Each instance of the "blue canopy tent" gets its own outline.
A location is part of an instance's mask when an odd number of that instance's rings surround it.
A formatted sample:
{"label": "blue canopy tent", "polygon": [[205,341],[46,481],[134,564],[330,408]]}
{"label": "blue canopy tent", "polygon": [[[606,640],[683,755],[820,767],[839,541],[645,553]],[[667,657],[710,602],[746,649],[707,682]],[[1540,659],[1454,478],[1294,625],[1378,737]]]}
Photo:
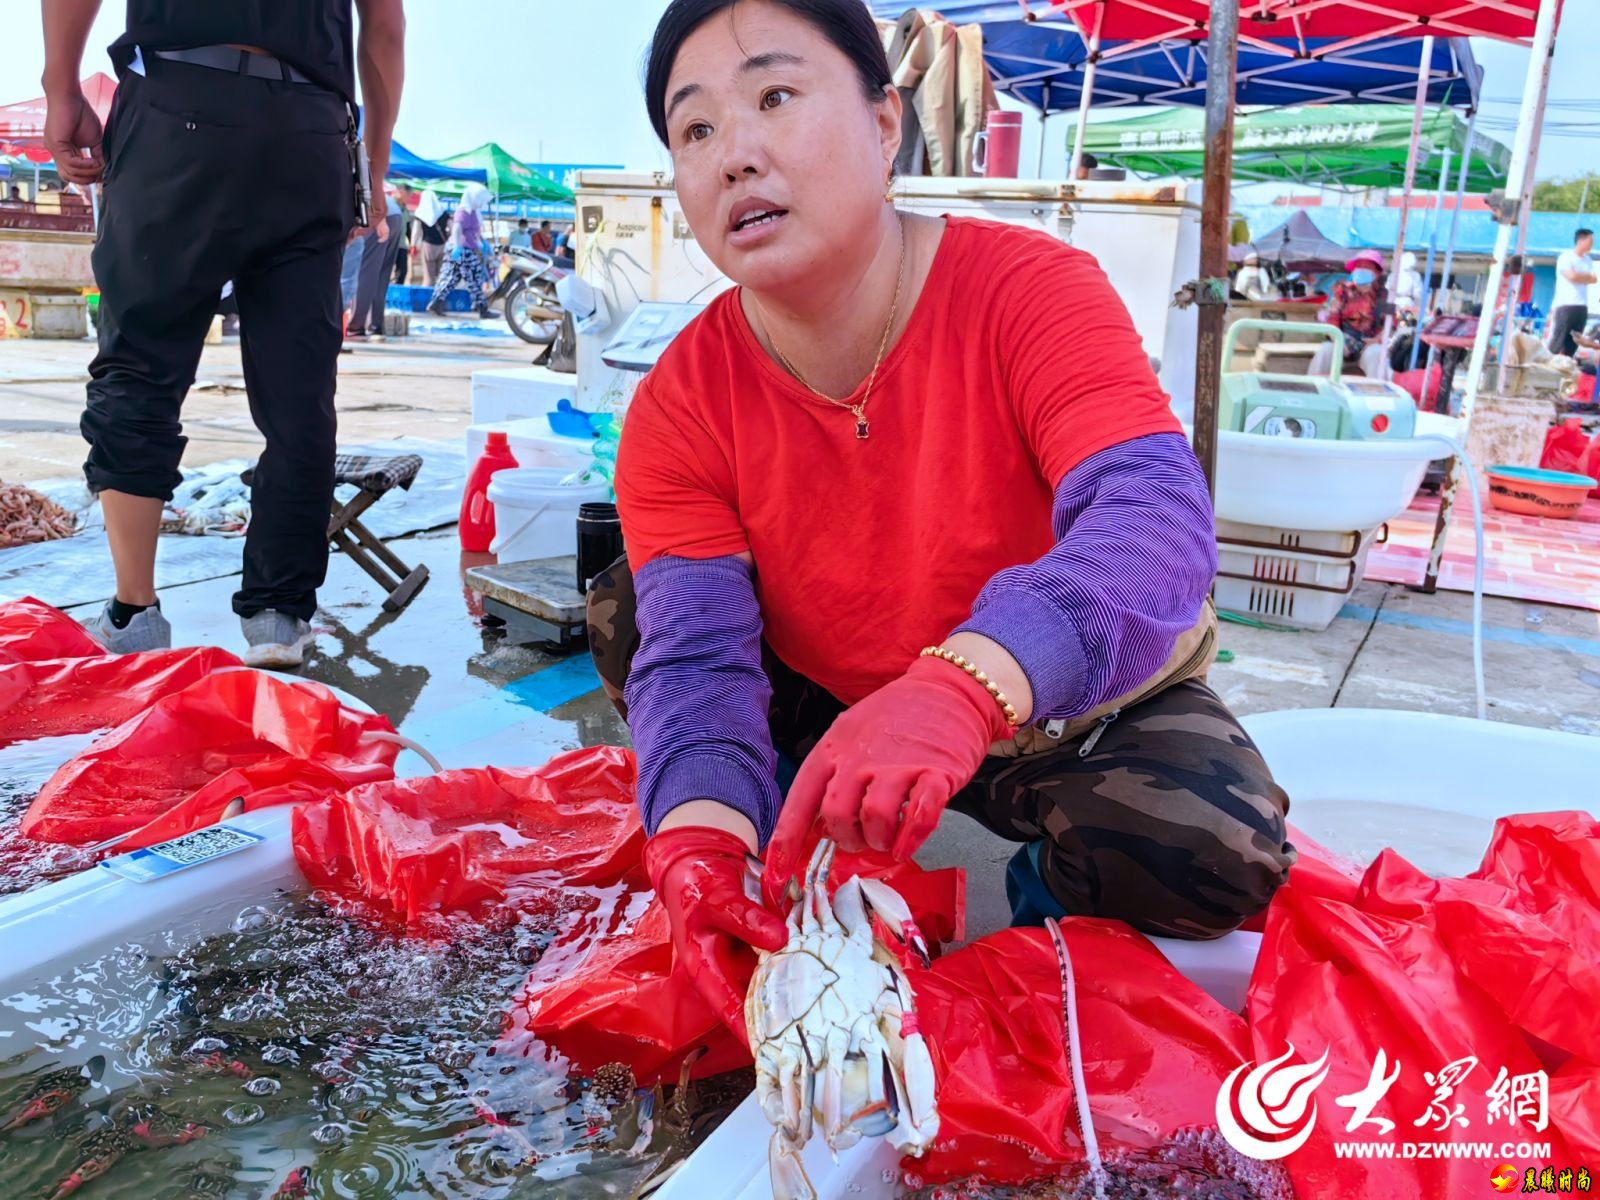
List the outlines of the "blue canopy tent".
{"label": "blue canopy tent", "polygon": [[486,173],[481,169],[455,167],[425,159],[415,154],[396,141],[391,143],[391,159],[386,178],[392,180],[423,181],[454,181],[466,183],[486,183]]}
{"label": "blue canopy tent", "polygon": [[[1236,103],[1269,106],[1316,103],[1373,102],[1413,102],[1421,58],[1421,41],[1395,38],[1352,47],[1347,39],[1317,39],[1295,42],[1239,45]],[[1080,107],[1090,49],[1070,16],[1046,5],[1028,7],[1037,17],[1023,21],[1018,0],[958,0],[933,6],[952,24],[982,24],[985,61],[997,90],[1047,115]],[[1094,106],[1203,104],[1207,79],[1204,42],[1170,40],[1118,55],[1116,42],[1104,41],[1092,85]],[[1476,104],[1478,70],[1467,39],[1438,39],[1433,43],[1427,96],[1429,103],[1468,107]],[[879,19],[896,20],[911,5],[904,0],[872,0],[871,9]]]}

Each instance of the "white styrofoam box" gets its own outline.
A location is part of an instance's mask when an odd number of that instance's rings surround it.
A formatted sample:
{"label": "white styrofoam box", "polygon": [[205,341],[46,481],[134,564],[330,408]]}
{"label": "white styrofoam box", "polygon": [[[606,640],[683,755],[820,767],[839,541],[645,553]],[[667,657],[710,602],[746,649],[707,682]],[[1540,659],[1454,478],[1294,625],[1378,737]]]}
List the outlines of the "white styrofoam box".
{"label": "white styrofoam box", "polygon": [[489,432],[505,432],[512,453],[520,467],[548,467],[574,471],[585,467],[593,458],[594,439],[564,437],[553,432],[545,415],[530,418],[470,425],[466,433],[467,462],[469,471],[481,455]]}
{"label": "white styrofoam box", "polygon": [[[1161,359],[1160,378],[1180,415],[1192,411],[1198,308],[1174,309],[1171,295],[1197,274],[1199,258],[1200,190],[1198,184],[909,177],[895,181],[896,205],[906,212],[979,218],[1042,231],[1094,254],[1128,309],[1148,355]],[[626,317],[642,300],[706,303],[732,285],[700,247],[683,216],[669,173],[582,171],[578,177],[578,272],[607,302],[610,324],[578,335],[577,349],[580,407],[594,411],[625,407],[640,376],[604,365],[599,353]]]}
{"label": "white styrofoam box", "polygon": [[472,424],[484,424],[538,417],[557,409],[560,399],[576,402],[577,382],[575,376],[552,371],[542,367],[487,369],[473,372],[471,378]]}

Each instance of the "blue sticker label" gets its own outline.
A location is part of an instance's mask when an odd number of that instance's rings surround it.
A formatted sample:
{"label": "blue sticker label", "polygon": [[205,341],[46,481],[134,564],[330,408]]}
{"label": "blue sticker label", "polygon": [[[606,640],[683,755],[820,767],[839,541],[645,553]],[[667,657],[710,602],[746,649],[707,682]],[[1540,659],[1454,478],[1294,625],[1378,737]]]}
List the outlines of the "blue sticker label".
{"label": "blue sticker label", "polygon": [[264,840],[263,835],[224,824],[219,824],[161,843],[102,861],[99,866],[135,882],[147,882],[162,878],[196,865],[246,849]]}

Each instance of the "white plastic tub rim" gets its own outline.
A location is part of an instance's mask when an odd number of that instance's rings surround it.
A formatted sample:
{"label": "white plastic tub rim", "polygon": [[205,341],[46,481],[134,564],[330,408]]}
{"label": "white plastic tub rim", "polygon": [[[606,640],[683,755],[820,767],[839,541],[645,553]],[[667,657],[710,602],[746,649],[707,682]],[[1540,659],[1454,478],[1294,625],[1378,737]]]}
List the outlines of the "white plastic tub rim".
{"label": "white plastic tub rim", "polygon": [[1431,462],[1443,456],[1442,448],[1429,437],[1455,438],[1460,422],[1431,413],[1418,413],[1415,438],[1395,440],[1339,441],[1299,439],[1219,431],[1215,509],[1219,519],[1246,524],[1324,532],[1374,529],[1407,509]]}

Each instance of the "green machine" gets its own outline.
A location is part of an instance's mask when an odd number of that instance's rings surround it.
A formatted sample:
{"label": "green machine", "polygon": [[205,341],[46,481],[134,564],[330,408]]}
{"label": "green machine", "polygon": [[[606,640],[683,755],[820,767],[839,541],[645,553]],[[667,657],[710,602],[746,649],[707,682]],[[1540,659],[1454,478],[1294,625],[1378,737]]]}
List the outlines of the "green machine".
{"label": "green machine", "polygon": [[1393,383],[1367,378],[1345,379],[1342,375],[1345,339],[1341,330],[1328,324],[1247,319],[1232,324],[1225,338],[1222,362],[1231,364],[1237,336],[1245,328],[1329,338],[1335,343],[1331,373],[1328,377],[1251,371],[1223,373],[1219,428],[1243,433],[1314,440],[1402,440],[1414,437],[1416,410],[1410,395]]}

